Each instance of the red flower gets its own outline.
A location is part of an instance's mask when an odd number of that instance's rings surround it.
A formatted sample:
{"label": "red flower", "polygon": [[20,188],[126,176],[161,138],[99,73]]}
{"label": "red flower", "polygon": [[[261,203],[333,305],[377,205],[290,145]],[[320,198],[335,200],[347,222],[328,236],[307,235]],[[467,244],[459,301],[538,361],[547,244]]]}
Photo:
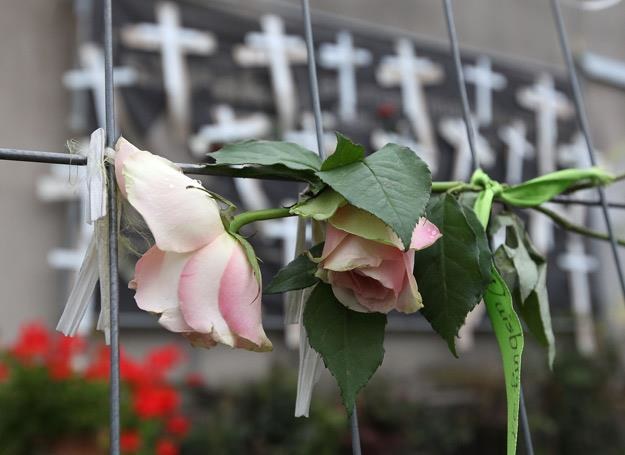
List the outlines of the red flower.
{"label": "red flower", "polygon": [[186,382],[189,387],[202,387],[204,384],[204,380],[203,376],[199,373],[195,372],[197,373],[192,373],[188,374],[186,378]]}
{"label": "red flower", "polygon": [[5,364],[0,362],[0,382],[3,382],[8,378],[9,374],[9,369]]}
{"label": "red flower", "polygon": [[50,372],[50,376],[54,379],[61,380],[66,379],[71,376],[73,371],[72,366],[72,360],[74,353],[84,349],[85,343],[82,338],[73,338],[65,336],[58,336],[55,341],[54,348],[47,353],[45,361]]}
{"label": "red flower", "polygon": [[181,415],[177,415],[170,418],[167,422],[167,431],[174,435],[178,437],[183,437],[187,434],[189,430],[191,425],[189,419]]}
{"label": "red flower", "polygon": [[17,341],[11,350],[12,354],[19,359],[26,362],[30,362],[35,357],[44,355],[50,349],[50,336],[44,325],[38,322],[35,322],[22,327]]}
{"label": "red flower", "polygon": [[122,453],[130,453],[135,452],[139,450],[141,446],[141,441],[139,433],[135,430],[126,430],[121,433],[120,438],[120,448]]}
{"label": "red flower", "polygon": [[134,408],[136,413],[143,418],[162,417],[174,412],[180,403],[179,395],[176,390],[171,387],[164,385],[158,386],[150,386],[139,388],[136,392],[134,399]]}
{"label": "red flower", "polygon": [[101,346],[98,351],[95,357],[93,362],[88,366],[85,372],[85,378],[93,380],[108,380],[109,377],[110,365],[109,357],[110,353],[110,348],[107,346]]}
{"label": "red flower", "polygon": [[170,440],[166,439],[162,439],[157,442],[156,449],[156,455],[178,455],[179,451],[178,447]]}
{"label": "red flower", "polygon": [[149,353],[148,353],[145,364],[148,369],[155,375],[160,378],[177,364],[178,364],[183,357],[183,353],[179,347],[173,344],[171,344],[153,350]]}

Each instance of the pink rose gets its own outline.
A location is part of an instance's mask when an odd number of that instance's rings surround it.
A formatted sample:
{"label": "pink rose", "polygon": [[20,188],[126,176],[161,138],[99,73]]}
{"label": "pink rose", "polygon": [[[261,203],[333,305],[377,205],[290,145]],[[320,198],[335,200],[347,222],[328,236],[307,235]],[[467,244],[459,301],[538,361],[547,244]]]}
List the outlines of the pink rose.
{"label": "pink rose", "polygon": [[241,244],[225,230],[217,203],[203,190],[200,183],[187,177],[170,161],[138,149],[121,137],[116,146],[115,166],[117,182],[121,192],[145,220],[155,239],[155,244],[138,260],[130,287],[136,290],[135,299],[139,308],[160,315],[159,324],[171,331],[181,333],[195,345],[210,347],[219,342],[234,347],[260,351],[270,350],[272,346],[264,332],[261,319],[261,295],[259,282]]}
{"label": "pink rose", "polygon": [[423,306],[413,271],[415,251],[432,245],[442,235],[437,227],[425,218],[421,218],[414,230],[409,251],[403,251],[401,241],[384,223],[366,212],[348,205],[338,209],[328,221],[325,243],[319,267],[318,275],[331,285],[335,296],[345,306],[355,311],[387,313],[393,309],[405,313],[415,312]]}

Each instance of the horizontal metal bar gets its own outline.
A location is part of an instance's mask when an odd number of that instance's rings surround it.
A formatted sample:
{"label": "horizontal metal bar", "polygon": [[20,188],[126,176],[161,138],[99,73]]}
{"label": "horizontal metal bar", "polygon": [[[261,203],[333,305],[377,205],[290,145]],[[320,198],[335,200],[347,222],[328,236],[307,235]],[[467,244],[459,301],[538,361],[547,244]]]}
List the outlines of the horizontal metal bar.
{"label": "horizontal metal bar", "polygon": [[[601,206],[601,201],[597,200],[591,200],[579,199],[563,197],[555,197],[548,202],[551,202],[561,204],[585,205],[586,206]],[[607,202],[609,208],[621,209],[625,209],[625,203]]]}
{"label": "horizontal metal bar", "polygon": [[[87,160],[86,156],[60,152],[36,151],[18,149],[0,148],[0,160],[46,163],[51,164],[59,164],[81,166],[87,166]],[[269,175],[261,170],[258,170],[252,167],[244,168],[234,168],[223,166],[212,166],[204,164],[184,163],[175,163],[185,174],[200,175],[209,175],[248,178],[287,181],[300,181],[287,175],[282,176],[276,175]]]}
{"label": "horizontal metal bar", "polygon": [[34,162],[56,164],[61,164],[83,166],[87,164],[87,159],[85,156],[66,153],[24,150],[8,148],[0,148],[0,160],[22,161],[29,162]]}
{"label": "horizontal metal bar", "polygon": [[[85,156],[59,152],[38,151],[4,148],[0,148],[0,160],[20,161],[83,166],[87,165],[87,159]],[[217,167],[207,166],[203,164],[185,163],[176,163],[185,174],[198,175],[209,175],[246,178],[251,178],[275,180],[288,181],[297,181],[287,176],[268,176],[260,172],[256,172],[253,168],[241,169],[226,167]],[[601,206],[600,200],[588,200],[563,197],[556,197],[549,202],[561,204],[570,204],[592,206]],[[618,209],[625,209],[625,203],[607,202],[608,207]]]}

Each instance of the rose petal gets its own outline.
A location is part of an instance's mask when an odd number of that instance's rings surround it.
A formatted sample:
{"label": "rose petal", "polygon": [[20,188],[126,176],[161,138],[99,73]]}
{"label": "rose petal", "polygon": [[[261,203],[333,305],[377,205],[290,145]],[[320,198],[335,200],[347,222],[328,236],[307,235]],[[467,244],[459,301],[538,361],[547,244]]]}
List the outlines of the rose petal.
{"label": "rose petal", "polygon": [[[348,234],[328,256],[321,262],[321,266],[326,269],[336,271],[345,271],[360,267],[378,267],[384,259],[393,259],[397,257],[397,248]],[[332,235],[332,231],[337,229],[328,224],[327,231]]]}
{"label": "rose petal", "polygon": [[129,142],[124,138],[120,137],[115,146],[116,153],[115,156],[115,174],[118,186],[123,196],[126,197],[125,181],[123,171],[123,165],[126,159],[133,154],[140,151],[140,150]]}
{"label": "rose petal", "polygon": [[181,274],[178,290],[181,311],[186,322],[194,331],[205,334],[212,334],[214,340],[235,347],[235,338],[219,310],[219,284],[234,248],[235,241],[229,235],[224,233],[207,245],[194,253],[185,266]]}
{"label": "rose petal", "polygon": [[378,218],[370,213],[351,205],[345,205],[337,210],[333,216],[328,220],[331,225],[338,229],[363,238],[391,245],[403,250],[403,244],[397,235],[393,232],[391,228]]}
{"label": "rose petal", "polygon": [[413,232],[411,241],[410,248],[416,250],[420,250],[429,247],[439,239],[442,235],[437,226],[432,223],[424,217],[421,217],[418,222]]}
{"label": "rose petal", "polygon": [[259,283],[241,245],[237,241],[221,280],[219,292],[219,308],[231,331],[241,338],[264,350],[272,347],[271,343],[266,336],[262,326],[261,303],[261,292]]}
{"label": "rose petal", "polygon": [[349,271],[345,272],[330,272],[329,276],[331,283],[342,287],[351,289],[358,300],[362,297],[377,299],[385,298],[391,289],[385,287],[378,281],[374,279],[358,273],[360,271]]}
{"label": "rose petal", "polygon": [[169,309],[178,307],[178,287],[181,273],[187,261],[191,258],[191,253],[177,253],[163,252],[154,245],[139,259],[135,267],[135,276],[131,284],[136,291],[135,300],[140,309],[155,313],[161,313]]}
{"label": "rose petal", "polygon": [[343,240],[347,237],[348,233],[339,229],[337,229],[330,225],[328,225],[326,231],[326,235],[323,249],[321,258],[322,260],[328,257],[339,245]]}
{"label": "rose petal", "polygon": [[[187,324],[197,332],[211,335],[214,340],[234,347],[257,350],[267,350],[271,345],[262,330],[260,314],[260,294],[258,290],[258,284],[238,242],[225,232],[209,244],[194,253],[182,272],[178,292],[182,313]],[[247,266],[239,261],[242,253]],[[235,330],[243,330],[241,334]],[[234,275],[243,272],[240,276]]]}
{"label": "rose petal", "polygon": [[370,278],[361,276],[359,277],[353,272],[329,272],[331,278],[333,291],[338,300],[347,307],[355,311],[364,312],[376,312],[387,313],[393,309],[396,299],[394,292],[390,289],[385,288],[378,282]]}
{"label": "rose petal", "polygon": [[190,342],[192,346],[197,347],[211,348],[217,345],[217,343],[210,334],[206,334],[194,332],[184,333],[183,336]]}
{"label": "rose petal", "polygon": [[332,289],[335,296],[339,302],[351,310],[365,313],[370,311],[367,308],[363,307],[356,298],[353,291],[350,289],[346,288],[336,285],[332,285]]}
{"label": "rose petal", "polygon": [[197,181],[191,179],[172,167],[168,161],[147,152],[139,151],[131,154],[123,160],[123,172],[128,200],[139,213],[143,216],[155,239],[156,244],[160,250],[183,253],[193,251],[209,243],[224,231],[217,203],[202,190]]}
{"label": "rose petal", "polygon": [[186,323],[182,314],[179,307],[177,306],[172,308],[166,309],[161,315],[158,321],[160,325],[170,331],[178,333],[183,333],[192,332],[192,328]]}
{"label": "rose petal", "polygon": [[179,170],[179,168],[172,162],[156,155],[153,155],[146,151],[141,150],[122,137],[120,137],[115,146],[115,150],[116,150],[114,163],[116,180],[121,193],[125,197],[127,198],[123,166],[127,158],[138,152],[154,156],[163,161],[165,164],[174,169]]}
{"label": "rose petal", "polygon": [[362,274],[378,281],[385,287],[394,291],[396,296],[401,292],[406,274],[403,256],[404,253],[398,251],[398,260],[385,260],[377,267],[365,267],[358,269],[358,272]]}
{"label": "rose petal", "polygon": [[406,271],[406,280],[404,284],[403,289],[397,299],[396,306],[397,311],[409,314],[417,311],[423,307],[422,298],[419,292],[416,280],[413,274],[414,262],[414,252],[410,251],[404,255],[404,263]]}

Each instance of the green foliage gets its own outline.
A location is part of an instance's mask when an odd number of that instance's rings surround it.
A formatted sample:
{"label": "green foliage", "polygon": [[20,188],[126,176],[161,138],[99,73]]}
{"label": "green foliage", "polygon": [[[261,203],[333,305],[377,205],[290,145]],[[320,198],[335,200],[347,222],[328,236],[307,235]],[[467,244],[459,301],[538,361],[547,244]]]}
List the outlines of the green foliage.
{"label": "green foliage", "polygon": [[308,335],[311,347],[321,355],[326,366],[337,380],[347,412],[351,414],[359,390],[364,387],[374,373],[381,364],[384,356],[383,346],[386,315],[378,313],[363,313],[352,311],[341,304],[334,295],[331,286],[325,283],[319,283],[310,295],[305,308],[303,321]]}
{"label": "green foliage", "polygon": [[422,215],[429,199],[431,188],[431,174],[426,164],[409,149],[395,144],[388,144],[363,160],[329,170],[316,173],[320,179],[346,198],[349,203],[378,217],[395,231],[405,246],[409,245],[414,228],[418,220]]}
{"label": "green foliage", "polygon": [[210,157],[214,159],[216,164],[212,165],[226,169],[234,166],[245,165],[243,170],[237,169],[236,174],[241,175],[246,170],[250,177],[281,178],[309,182],[315,189],[320,189],[321,183],[315,173],[321,166],[321,161],[317,154],[298,145],[286,142],[257,140],[251,140],[227,145],[218,151],[211,153]]}
{"label": "green foliage", "polygon": [[320,169],[321,165],[321,161],[317,154],[296,144],[287,142],[258,140],[251,140],[230,144],[225,146],[217,152],[213,152],[210,156],[220,165],[239,165],[252,164],[269,166],[276,165],[282,165],[294,170],[298,170],[314,172]]}
{"label": "green foliage", "polygon": [[296,215],[317,220],[325,220],[331,217],[339,208],[347,203],[346,199],[331,188],[326,188],[315,197],[303,201],[295,205],[291,208],[290,212]]}
{"label": "green foliage", "polygon": [[431,199],[425,214],[439,229],[443,235],[435,244],[423,250],[416,252],[414,272],[423,300],[424,307],[421,311],[437,333],[446,340],[452,353],[456,356],[455,339],[468,314],[481,299],[484,291],[490,280],[491,254],[484,231],[472,210],[464,208],[452,195],[446,194]]}
{"label": "green foliage", "polygon": [[316,284],[319,280],[315,275],[318,266],[317,263],[311,260],[311,256],[316,257],[320,256],[323,248],[323,244],[319,244],[312,248],[307,252],[301,254],[287,265],[278,271],[278,272],[264,290],[264,294],[272,294],[307,288]]}
{"label": "green foliage", "polygon": [[364,147],[358,144],[353,143],[352,141],[345,136],[337,132],[336,134],[337,138],[337,145],[334,153],[331,155],[322,163],[321,168],[322,171],[327,171],[359,161],[363,161],[365,154]]}
{"label": "green foliage", "polygon": [[548,349],[548,360],[551,368],[555,357],[555,340],[552,328],[548,296],[546,285],[547,265],[546,259],[534,248],[526,232],[522,222],[516,215],[509,213],[503,213],[494,218],[491,227],[491,232],[495,232],[501,229],[505,229],[505,243],[498,248],[494,255],[495,263],[510,291],[516,308],[526,324],[529,330],[539,343]]}
{"label": "green foliage", "polygon": [[260,382],[235,388],[229,387],[221,387],[212,393],[199,389],[192,402],[201,405],[196,420],[198,424],[197,429],[183,447],[183,455],[225,454],[276,455],[331,455],[342,453],[347,444],[345,415],[340,408],[327,400],[323,395],[317,394],[311,404],[310,417],[306,419],[297,419],[293,417],[296,392],[296,378],[292,371],[278,366],[270,369],[270,375]]}
{"label": "green foliage", "polygon": [[514,186],[506,188],[501,193],[501,199],[510,204],[520,207],[529,207],[539,205],[560,194],[575,185],[580,184],[589,184],[593,186],[597,186],[607,184],[614,180],[613,176],[598,168],[590,168],[588,169],[567,169],[547,174]]}
{"label": "green foliage", "polygon": [[16,454],[36,453],[65,438],[77,437],[81,438],[87,435],[95,436],[107,426],[108,418],[108,384],[98,381],[87,381],[79,377],[72,377],[61,380],[51,378],[48,369],[43,366],[24,366],[7,358],[7,364],[12,368],[7,382],[0,383],[0,431],[1,453],[9,455]]}

